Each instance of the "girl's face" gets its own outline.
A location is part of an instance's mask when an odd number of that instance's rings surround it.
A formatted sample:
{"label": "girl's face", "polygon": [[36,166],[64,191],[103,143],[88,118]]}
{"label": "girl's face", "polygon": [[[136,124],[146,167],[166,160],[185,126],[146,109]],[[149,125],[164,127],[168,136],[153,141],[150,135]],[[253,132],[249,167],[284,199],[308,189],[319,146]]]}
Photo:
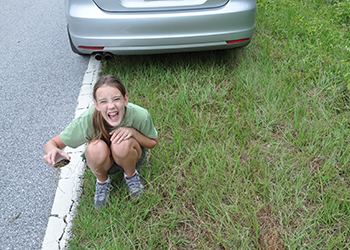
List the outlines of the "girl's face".
{"label": "girl's face", "polygon": [[106,85],[99,87],[96,91],[96,100],[93,101],[97,110],[100,111],[103,117],[108,123],[110,126],[114,127],[120,125],[125,115],[125,108],[128,104],[129,98],[127,94],[124,97],[118,88]]}

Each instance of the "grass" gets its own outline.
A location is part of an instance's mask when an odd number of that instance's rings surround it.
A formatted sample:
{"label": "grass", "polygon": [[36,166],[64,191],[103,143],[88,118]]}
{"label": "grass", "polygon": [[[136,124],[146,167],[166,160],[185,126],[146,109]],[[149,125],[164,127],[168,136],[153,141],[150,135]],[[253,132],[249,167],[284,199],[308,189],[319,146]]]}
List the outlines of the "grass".
{"label": "grass", "polygon": [[126,83],[132,102],[147,108],[152,115],[159,133],[159,144],[150,152],[147,162],[140,171],[147,186],[145,198],[137,203],[128,202],[128,193],[122,174],[112,175],[113,187],[109,208],[96,212],[93,206],[93,200],[95,179],[90,170],[86,172],[82,196],[72,231],[74,236],[69,242],[70,249],[350,249],[350,160],[349,138],[350,120],[349,116],[350,86],[350,1],[301,0],[259,0],[254,39],[248,47],[234,50],[145,56],[116,56],[113,61],[104,64],[103,73],[116,75]]}

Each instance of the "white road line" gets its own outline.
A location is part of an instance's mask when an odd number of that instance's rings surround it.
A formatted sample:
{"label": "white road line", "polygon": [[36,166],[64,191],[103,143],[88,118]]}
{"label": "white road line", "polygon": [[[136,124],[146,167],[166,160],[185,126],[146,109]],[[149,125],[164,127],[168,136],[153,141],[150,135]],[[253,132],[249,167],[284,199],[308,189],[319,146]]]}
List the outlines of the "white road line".
{"label": "white road line", "polygon": [[[66,147],[65,151],[71,156],[71,160],[70,164],[62,168],[61,170],[55,197],[42,246],[42,250],[59,250],[64,249],[70,236],[70,231],[72,224],[72,220],[74,217],[81,193],[82,179],[85,171],[85,167],[80,156],[84,147],[83,145],[75,149]],[[93,101],[92,96],[92,92],[93,86],[98,79],[101,71],[101,63],[92,56],[91,55],[88,66],[83,79],[82,85],[78,99],[78,105],[75,112],[75,117],[77,117],[87,109]]]}

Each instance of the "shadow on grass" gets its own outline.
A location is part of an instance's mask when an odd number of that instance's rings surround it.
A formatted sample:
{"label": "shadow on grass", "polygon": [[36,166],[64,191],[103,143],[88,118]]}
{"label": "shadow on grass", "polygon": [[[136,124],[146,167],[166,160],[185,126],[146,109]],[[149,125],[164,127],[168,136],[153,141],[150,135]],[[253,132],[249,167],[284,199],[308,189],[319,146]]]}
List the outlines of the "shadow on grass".
{"label": "shadow on grass", "polygon": [[105,62],[104,68],[104,72],[108,72],[116,66],[114,65],[119,65],[129,70],[134,70],[145,69],[154,67],[158,67],[164,69],[171,69],[179,67],[193,67],[197,69],[200,68],[204,69],[207,67],[211,67],[214,65],[218,67],[228,66],[233,67],[240,63],[239,57],[244,55],[246,52],[245,47],[241,47],[243,48],[238,48],[226,50],[209,51],[199,52],[191,52],[179,53],[165,54],[124,56],[123,55],[115,56],[111,61]]}

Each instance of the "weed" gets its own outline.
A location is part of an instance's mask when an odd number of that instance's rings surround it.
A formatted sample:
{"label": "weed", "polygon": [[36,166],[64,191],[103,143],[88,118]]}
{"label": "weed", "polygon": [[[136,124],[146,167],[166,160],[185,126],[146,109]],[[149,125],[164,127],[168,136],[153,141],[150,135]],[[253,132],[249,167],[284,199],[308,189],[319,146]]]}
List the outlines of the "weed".
{"label": "weed", "polygon": [[86,171],[83,193],[72,231],[74,235],[69,243],[71,249],[350,249],[349,118],[349,91],[348,86],[350,77],[349,1],[332,1],[310,0],[305,1],[285,0],[279,1],[259,0],[255,35],[251,44],[246,48],[233,50],[144,56],[119,56],[104,65],[103,74],[115,74],[125,82],[130,92],[131,101],[149,109],[159,133],[159,145],[149,153],[149,158],[140,173],[147,185],[146,197],[136,204],[126,202],[127,188],[120,174],[112,177],[114,187],[109,208],[98,212],[93,208],[94,178],[90,171]]}

